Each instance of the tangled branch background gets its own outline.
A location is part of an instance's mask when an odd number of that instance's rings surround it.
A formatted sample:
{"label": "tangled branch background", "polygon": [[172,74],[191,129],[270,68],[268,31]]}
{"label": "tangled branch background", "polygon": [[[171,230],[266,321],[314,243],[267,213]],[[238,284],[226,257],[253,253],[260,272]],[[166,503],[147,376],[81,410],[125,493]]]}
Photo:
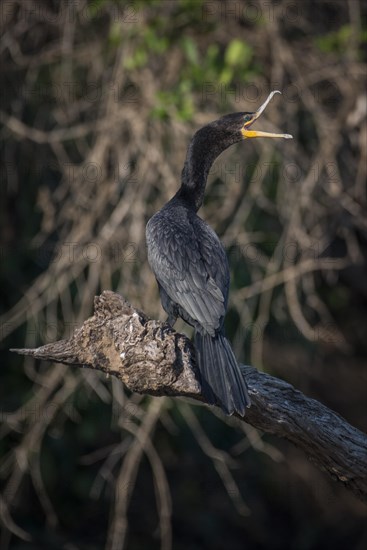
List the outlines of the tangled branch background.
{"label": "tangled branch background", "polygon": [[197,128],[229,111],[254,111],[273,88],[284,92],[273,100],[258,127],[268,131],[287,131],[295,137],[290,143],[256,139],[226,150],[211,169],[202,216],[216,230],[227,249],[232,275],[227,331],[238,359],[286,379],[346,417],[355,426],[366,431],[366,321],[367,290],[366,143],[365,41],[367,30],[362,24],[365,8],[359,0],[291,3],[174,1],[152,2],[33,2],[3,1],[1,8],[2,99],[1,104],[1,335],[2,339],[0,477],[1,548],[170,548],[173,535],[176,548],[221,548],[223,539],[232,549],[247,548],[317,548],[326,546],[362,548],[366,540],[363,505],[321,476],[298,451],[218,413],[184,401],[128,395],[118,381],[97,374],[8,356],[8,347],[32,347],[66,337],[90,315],[94,296],[106,288],[116,290],[152,317],[163,319],[156,283],[147,263],[144,238],[146,221],[176,192],[189,139]]}

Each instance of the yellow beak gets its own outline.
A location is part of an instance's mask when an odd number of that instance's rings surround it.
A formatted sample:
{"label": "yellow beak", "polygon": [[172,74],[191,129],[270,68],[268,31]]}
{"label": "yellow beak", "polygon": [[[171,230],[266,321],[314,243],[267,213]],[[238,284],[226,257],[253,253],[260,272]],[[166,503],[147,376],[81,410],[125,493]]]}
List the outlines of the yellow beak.
{"label": "yellow beak", "polygon": [[248,128],[258,119],[265,109],[271,100],[273,96],[277,93],[282,93],[279,91],[272,91],[266,100],[260,107],[253,115],[251,119],[245,123],[241,131],[244,139],[248,138],[267,137],[291,139],[294,137],[289,134],[281,134],[250,130]]}

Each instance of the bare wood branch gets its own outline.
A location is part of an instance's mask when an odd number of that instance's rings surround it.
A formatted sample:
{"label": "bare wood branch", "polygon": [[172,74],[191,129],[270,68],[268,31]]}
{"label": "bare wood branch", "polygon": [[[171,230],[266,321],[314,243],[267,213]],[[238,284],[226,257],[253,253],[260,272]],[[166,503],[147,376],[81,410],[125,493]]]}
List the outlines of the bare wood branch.
{"label": "bare wood branch", "polygon": [[[195,362],[195,349],[188,338],[176,332],[167,325],[158,321],[148,319],[144,313],[134,308],[121,296],[110,291],[106,291],[96,298],[94,316],[85,321],[81,328],[77,329],[69,340],[63,340],[34,349],[23,349],[11,350],[23,355],[29,355],[39,359],[89,367],[116,376],[132,391],[157,396],[167,395],[190,397],[203,402],[200,390],[200,378]],[[242,366],[248,384],[252,405],[242,420],[263,431],[287,439],[304,451],[312,462],[363,500],[367,501],[367,436],[349,424],[340,416],[317,401],[307,397],[286,382],[247,366]]]}

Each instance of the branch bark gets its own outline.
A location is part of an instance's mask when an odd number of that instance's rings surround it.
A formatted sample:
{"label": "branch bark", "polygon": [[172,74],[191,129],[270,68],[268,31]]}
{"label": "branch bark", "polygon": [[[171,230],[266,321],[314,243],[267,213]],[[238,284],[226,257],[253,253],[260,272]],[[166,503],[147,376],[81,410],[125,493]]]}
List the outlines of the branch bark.
{"label": "branch bark", "polygon": [[[142,312],[134,308],[121,296],[110,291],[106,291],[96,298],[94,315],[83,323],[81,328],[77,329],[69,340],[63,340],[34,349],[15,349],[11,351],[41,359],[98,369],[120,379],[131,391],[157,396],[165,395],[190,397],[203,402],[200,390],[200,376],[195,363],[195,350],[189,338],[176,332],[166,324],[150,319]],[[307,397],[286,382],[247,366],[241,366],[248,384],[252,405],[242,420],[263,431],[287,439],[303,450],[312,462],[363,500],[367,502],[367,436],[349,424],[340,416],[317,401]]]}

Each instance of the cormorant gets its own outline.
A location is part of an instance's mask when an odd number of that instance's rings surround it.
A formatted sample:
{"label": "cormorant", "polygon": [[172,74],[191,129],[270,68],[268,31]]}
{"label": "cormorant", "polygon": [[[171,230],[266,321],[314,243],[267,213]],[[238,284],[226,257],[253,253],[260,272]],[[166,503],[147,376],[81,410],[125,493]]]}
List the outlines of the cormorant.
{"label": "cormorant", "polygon": [[218,404],[226,414],[230,415],[236,412],[243,416],[250,402],[246,384],[230,345],[224,334],[224,322],[227,306],[230,277],[226,253],[217,235],[207,223],[197,216],[197,212],[202,205],[208,172],[216,158],[228,147],[246,138],[267,137],[292,138],[287,134],[278,134],[249,130],[250,126],[257,120],[277,91],[273,91],[257,111],[251,113],[245,112],[229,114],[203,127],[196,132],[189,146],[182,173],[181,187],[171,200],[149,220],[146,230],[148,260],[158,283],[162,305],[168,315],[167,321],[172,327],[179,316],[194,328],[197,359],[201,378],[202,392],[207,404]]}

